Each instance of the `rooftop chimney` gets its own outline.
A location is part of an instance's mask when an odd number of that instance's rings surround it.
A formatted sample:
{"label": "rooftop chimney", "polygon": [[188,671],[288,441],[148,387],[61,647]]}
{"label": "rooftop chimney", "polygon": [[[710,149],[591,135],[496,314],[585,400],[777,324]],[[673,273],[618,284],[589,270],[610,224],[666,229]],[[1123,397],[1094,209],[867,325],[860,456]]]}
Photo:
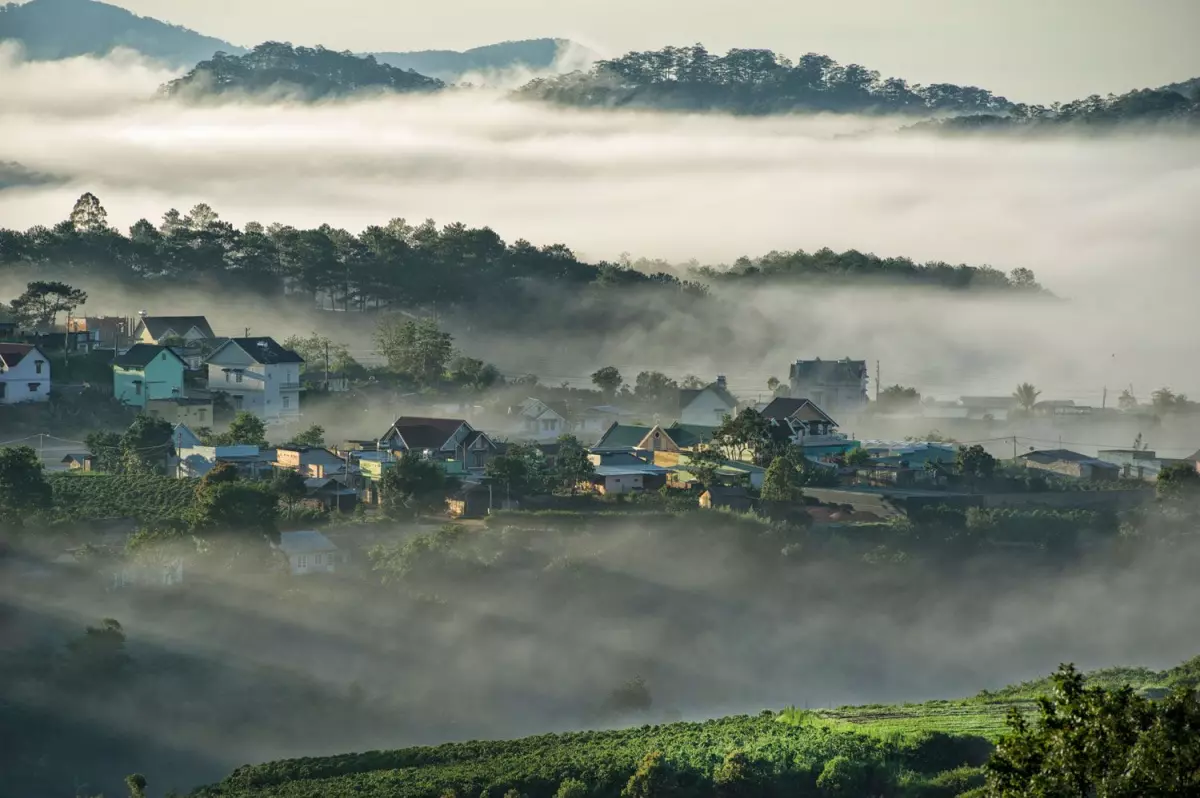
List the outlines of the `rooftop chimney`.
{"label": "rooftop chimney", "polygon": [[727,387],[726,377],[722,374],[718,374],[716,380],[716,384],[719,388],[724,389]]}

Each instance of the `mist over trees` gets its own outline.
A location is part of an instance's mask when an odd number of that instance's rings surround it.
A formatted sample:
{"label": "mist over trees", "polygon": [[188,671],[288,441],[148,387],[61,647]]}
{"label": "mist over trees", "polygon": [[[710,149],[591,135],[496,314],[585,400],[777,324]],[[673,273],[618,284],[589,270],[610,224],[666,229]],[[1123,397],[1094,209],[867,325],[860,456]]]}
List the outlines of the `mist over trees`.
{"label": "mist over trees", "polygon": [[347,51],[339,52],[320,47],[294,47],[290,43],[264,42],[241,56],[221,51],[199,63],[185,75],[165,85],[162,90],[167,95],[215,95],[237,92],[251,93],[269,90],[284,91],[311,100],[347,95],[365,91],[420,92],[436,91],[446,87],[442,81],[380,63],[372,56],[357,56]]}
{"label": "mist over trees", "polygon": [[1014,107],[1010,101],[981,88],[948,84],[917,85],[900,78],[881,76],[879,72],[857,64],[842,65],[827,55],[809,53],[794,61],[767,49],[732,49],[722,56],[715,55],[700,43],[689,47],[666,47],[657,51],[631,52],[618,58],[598,61],[590,71],[534,80],[521,89],[518,96],[580,106],[646,107],[670,110],[717,110],[743,114],[769,114],[802,111],[856,113],[1001,113]]}
{"label": "mist over trees", "polygon": [[[102,202],[89,192],[80,198],[68,218],[49,227],[40,225],[24,231],[0,229],[0,271],[24,277],[53,275],[73,283],[91,278],[136,288],[201,286],[243,290],[263,296],[306,295],[328,308],[349,311],[468,308],[493,319],[608,328],[638,315],[636,308],[620,300],[632,292],[650,292],[658,300],[688,311],[709,295],[709,284],[754,284],[791,281],[834,284],[871,282],[939,288],[1036,292],[1040,287],[1029,269],[1016,269],[1009,275],[991,267],[938,263],[918,264],[907,258],[886,258],[854,251],[774,252],[757,259],[741,258],[731,266],[674,265],[660,260],[583,261],[563,243],[537,246],[522,238],[508,244],[489,227],[472,228],[458,222],[438,227],[432,219],[414,226],[402,218],[355,233],[328,225],[307,229],[251,221],[239,230],[203,202],[185,213],[170,208],[158,224],[140,219],[124,233],[109,226]],[[29,315],[47,321],[87,298],[82,295],[63,295],[57,284],[42,280],[28,302],[21,300]],[[449,364],[464,380],[485,386],[495,379],[480,364],[464,361]],[[300,341],[323,368],[326,341],[319,337]],[[352,365],[335,346],[329,352],[332,370]]]}

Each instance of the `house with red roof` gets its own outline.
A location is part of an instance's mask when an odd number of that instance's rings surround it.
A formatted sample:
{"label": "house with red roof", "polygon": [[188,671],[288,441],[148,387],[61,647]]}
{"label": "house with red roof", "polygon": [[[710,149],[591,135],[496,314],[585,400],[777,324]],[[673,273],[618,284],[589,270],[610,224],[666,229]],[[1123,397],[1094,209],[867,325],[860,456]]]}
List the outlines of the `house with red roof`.
{"label": "house with red roof", "polygon": [[0,343],[0,404],[14,404],[24,402],[44,402],[49,400],[51,381],[51,366],[49,358],[34,344]]}

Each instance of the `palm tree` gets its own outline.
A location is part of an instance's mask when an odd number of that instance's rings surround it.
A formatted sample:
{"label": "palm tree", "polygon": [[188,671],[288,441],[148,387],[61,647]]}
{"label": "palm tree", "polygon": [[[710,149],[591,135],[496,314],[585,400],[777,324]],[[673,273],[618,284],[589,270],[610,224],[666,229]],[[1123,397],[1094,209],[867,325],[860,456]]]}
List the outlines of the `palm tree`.
{"label": "palm tree", "polygon": [[1024,410],[1028,411],[1032,410],[1036,403],[1041,391],[1037,390],[1033,384],[1027,383],[1021,383],[1017,387],[1013,397]]}

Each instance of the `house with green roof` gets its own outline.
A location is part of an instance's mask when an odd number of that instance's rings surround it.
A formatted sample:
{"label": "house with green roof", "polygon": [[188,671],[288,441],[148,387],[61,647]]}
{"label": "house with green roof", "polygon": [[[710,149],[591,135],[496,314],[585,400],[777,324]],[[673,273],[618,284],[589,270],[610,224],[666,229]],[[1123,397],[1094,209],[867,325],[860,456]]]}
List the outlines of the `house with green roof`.
{"label": "house with green roof", "polygon": [[703,425],[675,423],[667,427],[659,425],[652,426],[626,425],[614,422],[592,448],[594,452],[616,451],[635,449],[639,450],[677,452],[691,449],[711,440],[715,427]]}
{"label": "house with green roof", "polygon": [[152,344],[138,343],[116,357],[113,363],[113,377],[114,395],[117,400],[134,407],[145,408],[148,400],[180,398],[184,395],[184,374],[187,364],[170,348]]}

